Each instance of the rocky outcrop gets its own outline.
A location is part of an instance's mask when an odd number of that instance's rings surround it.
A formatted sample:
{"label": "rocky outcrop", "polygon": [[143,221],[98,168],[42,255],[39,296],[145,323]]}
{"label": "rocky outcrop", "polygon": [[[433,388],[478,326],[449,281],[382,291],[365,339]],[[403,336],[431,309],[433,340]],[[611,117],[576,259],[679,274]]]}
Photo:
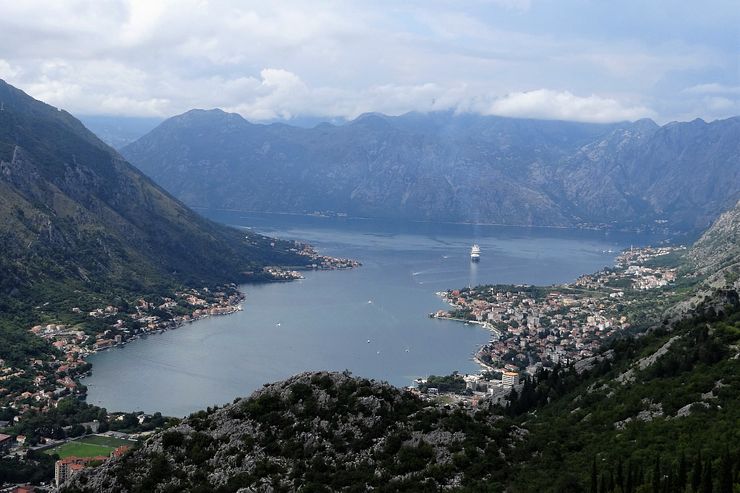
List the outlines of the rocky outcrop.
{"label": "rocky outcrop", "polygon": [[[507,430],[498,426],[499,419],[487,410],[463,410],[454,406],[431,405],[408,393],[384,383],[355,378],[345,373],[303,373],[286,381],[266,386],[247,399],[241,399],[223,408],[194,414],[176,426],[147,439],[140,447],[118,459],[112,459],[100,467],[74,477],[61,491],[70,492],[193,491],[293,491],[312,485],[322,485],[334,491],[351,487],[355,490],[402,488],[409,485],[431,491],[460,485],[465,475],[463,461],[466,453],[485,454],[495,461],[501,461],[498,443],[505,449],[526,437],[526,429]],[[481,470],[479,479],[484,479],[490,471]]]}

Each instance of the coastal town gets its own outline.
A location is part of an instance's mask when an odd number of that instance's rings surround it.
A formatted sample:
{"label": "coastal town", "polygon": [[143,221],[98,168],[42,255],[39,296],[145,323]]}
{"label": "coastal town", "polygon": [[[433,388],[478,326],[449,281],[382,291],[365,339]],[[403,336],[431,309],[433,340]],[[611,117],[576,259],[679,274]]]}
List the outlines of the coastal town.
{"label": "coastal town", "polygon": [[[614,267],[580,277],[572,283],[547,287],[523,285],[489,285],[450,290],[439,294],[451,307],[450,311],[440,310],[430,315],[435,318],[457,320],[467,324],[478,324],[491,332],[491,340],[476,351],[474,358],[481,368],[480,375],[456,375],[457,385],[452,385],[449,393],[474,404],[484,397],[499,402],[526,377],[534,376],[539,369],[580,362],[593,358],[601,346],[608,340],[636,330],[632,307],[653,303],[660,307],[660,299],[671,294],[679,275],[674,259],[685,247],[647,247],[626,250],[616,258]],[[428,395],[440,395],[440,390],[421,378],[414,386]]]}
{"label": "coastal town", "polygon": [[[53,348],[50,354],[15,363],[0,358],[0,456],[23,456],[30,451],[53,451],[68,444],[77,446],[80,440],[115,441],[136,440],[140,435],[110,429],[143,430],[145,434],[163,423],[163,418],[142,413],[108,413],[102,410],[101,418],[65,426],[49,426],[46,434],[25,434],[23,430],[28,419],[36,420],[41,416],[57,413],[61,402],[83,402],[88,392],[83,382],[93,369],[86,359],[91,354],[121,346],[141,338],[171,330],[204,318],[230,314],[242,310],[245,296],[235,283],[222,286],[183,289],[166,295],[152,296],[91,307],[73,306],[64,316],[64,321],[38,324],[28,328],[28,332]],[[310,246],[296,242],[294,251],[312,261],[301,270],[330,270],[355,268],[360,265],[358,261],[321,255]],[[61,458],[56,465],[57,481],[63,481],[70,474],[108,457],[79,457],[70,455]],[[303,278],[300,270],[267,266],[254,279],[274,281],[288,281]],[[124,444],[109,448],[110,454],[122,453]]]}

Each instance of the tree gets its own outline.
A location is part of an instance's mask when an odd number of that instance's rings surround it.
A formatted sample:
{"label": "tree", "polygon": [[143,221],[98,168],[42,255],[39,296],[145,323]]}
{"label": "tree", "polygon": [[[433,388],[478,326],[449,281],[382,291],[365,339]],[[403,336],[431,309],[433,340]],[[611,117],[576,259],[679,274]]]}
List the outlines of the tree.
{"label": "tree", "polygon": [[591,479],[591,483],[590,492],[593,493],[598,493],[597,490],[598,482],[597,475],[598,477],[596,462],[596,458],[594,458],[592,464]]}
{"label": "tree", "polygon": [[701,452],[700,450],[695,459],[694,465],[692,471],[692,475],[691,484],[693,493],[698,493],[701,483],[703,468],[701,456]]}
{"label": "tree", "polygon": [[702,476],[701,493],[713,493],[713,488],[712,471],[711,460],[707,460],[705,463],[704,472]]}
{"label": "tree", "polygon": [[733,489],[732,482],[732,463],[729,452],[726,448],[722,457],[720,469],[719,488],[719,493],[732,493]]}
{"label": "tree", "polygon": [[635,473],[633,468],[632,461],[630,460],[627,467],[626,484],[624,489],[624,493],[634,493],[634,475]]}
{"label": "tree", "polygon": [[687,468],[685,452],[682,451],[679,461],[678,473],[677,478],[677,490],[682,492],[685,490],[687,478]]}
{"label": "tree", "polygon": [[71,437],[78,437],[84,434],[85,434],[85,429],[82,425],[78,424],[73,424],[68,434]]}
{"label": "tree", "polygon": [[654,466],[652,478],[652,493],[661,493],[661,474],[660,459],[659,455],[656,459]]}

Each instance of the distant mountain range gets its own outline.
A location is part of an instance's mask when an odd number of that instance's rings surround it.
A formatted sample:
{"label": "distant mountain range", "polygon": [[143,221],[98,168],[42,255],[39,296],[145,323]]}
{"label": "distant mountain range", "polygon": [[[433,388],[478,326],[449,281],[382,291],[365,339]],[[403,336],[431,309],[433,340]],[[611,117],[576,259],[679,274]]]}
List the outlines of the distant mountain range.
{"label": "distant mountain range", "polygon": [[369,113],[343,125],[321,124],[309,129],[280,124],[254,125],[238,115],[216,110],[193,110],[167,120],[146,135],[120,150],[125,157],[166,189],[191,206],[256,211],[306,213],[318,211],[384,218],[567,227],[578,226],[633,229],[657,228],[697,233],[740,198],[740,117],[708,123],[701,120],[660,126],[649,120],[610,124],[598,124],[520,119],[452,113],[408,114],[396,117]]}
{"label": "distant mountain range", "polygon": [[104,142],[114,148],[119,149],[143,136],[161,123],[164,118],[150,117],[124,117],[92,115],[79,115],[78,117],[83,124]]}
{"label": "distant mountain range", "polygon": [[0,280],[0,308],[11,298],[31,303],[40,290],[50,296],[62,293],[74,297],[89,291],[113,293],[117,290],[132,293],[163,286],[186,284],[200,286],[244,280],[248,271],[261,272],[261,266],[279,264],[302,265],[307,261],[290,250],[294,245],[216,224],[197,215],[150,180],[99,139],[70,114],[38,101],[0,80],[0,100],[4,101],[0,115]]}

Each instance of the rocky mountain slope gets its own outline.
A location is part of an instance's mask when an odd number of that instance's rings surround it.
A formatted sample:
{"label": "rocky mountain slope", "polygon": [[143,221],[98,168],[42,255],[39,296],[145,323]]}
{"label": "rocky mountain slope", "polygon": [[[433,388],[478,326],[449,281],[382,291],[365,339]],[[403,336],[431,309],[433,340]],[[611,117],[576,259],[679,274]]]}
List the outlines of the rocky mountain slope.
{"label": "rocky mountain slope", "polygon": [[691,248],[688,255],[694,269],[700,274],[708,275],[713,278],[721,278],[730,284],[736,283],[740,274],[740,200],[732,209],[722,214]]}
{"label": "rocky mountain slope", "polygon": [[[196,413],[177,426],[155,436],[120,460],[114,461],[75,479],[64,491],[107,492],[158,491],[259,491],[364,491],[371,489],[382,491],[433,491],[495,476],[504,467],[505,451],[518,437],[514,430],[497,424],[498,418],[488,411],[473,414],[457,408],[428,405],[417,397],[389,385],[336,373],[300,374],[284,382],[266,386],[251,396],[220,409]],[[467,450],[482,450],[475,464],[467,458]]]}
{"label": "rocky mountain slope", "polygon": [[159,286],[190,283],[200,286],[246,279],[245,272],[260,271],[265,264],[301,264],[307,261],[290,251],[292,244],[238,231],[203,219],[167,193],[98,139],[70,114],[35,100],[16,88],[0,81],[0,99],[4,103],[0,115],[0,299],[4,305],[15,300],[31,303],[60,292],[122,291],[135,292]]}
{"label": "rocky mountain slope", "polygon": [[626,228],[666,227],[682,231],[702,231],[716,216],[740,198],[740,117],[708,123],[699,120],[660,127],[650,120],[606,125],[517,119],[445,113],[411,114],[394,117],[368,113],[344,125],[321,124],[313,128],[299,128],[281,124],[253,125],[234,113],[195,110],[167,120],[147,135],[122,149],[122,153],[135,165],[187,204],[201,207],[280,212],[333,211],[352,215],[414,219],[553,226],[581,225]]}

